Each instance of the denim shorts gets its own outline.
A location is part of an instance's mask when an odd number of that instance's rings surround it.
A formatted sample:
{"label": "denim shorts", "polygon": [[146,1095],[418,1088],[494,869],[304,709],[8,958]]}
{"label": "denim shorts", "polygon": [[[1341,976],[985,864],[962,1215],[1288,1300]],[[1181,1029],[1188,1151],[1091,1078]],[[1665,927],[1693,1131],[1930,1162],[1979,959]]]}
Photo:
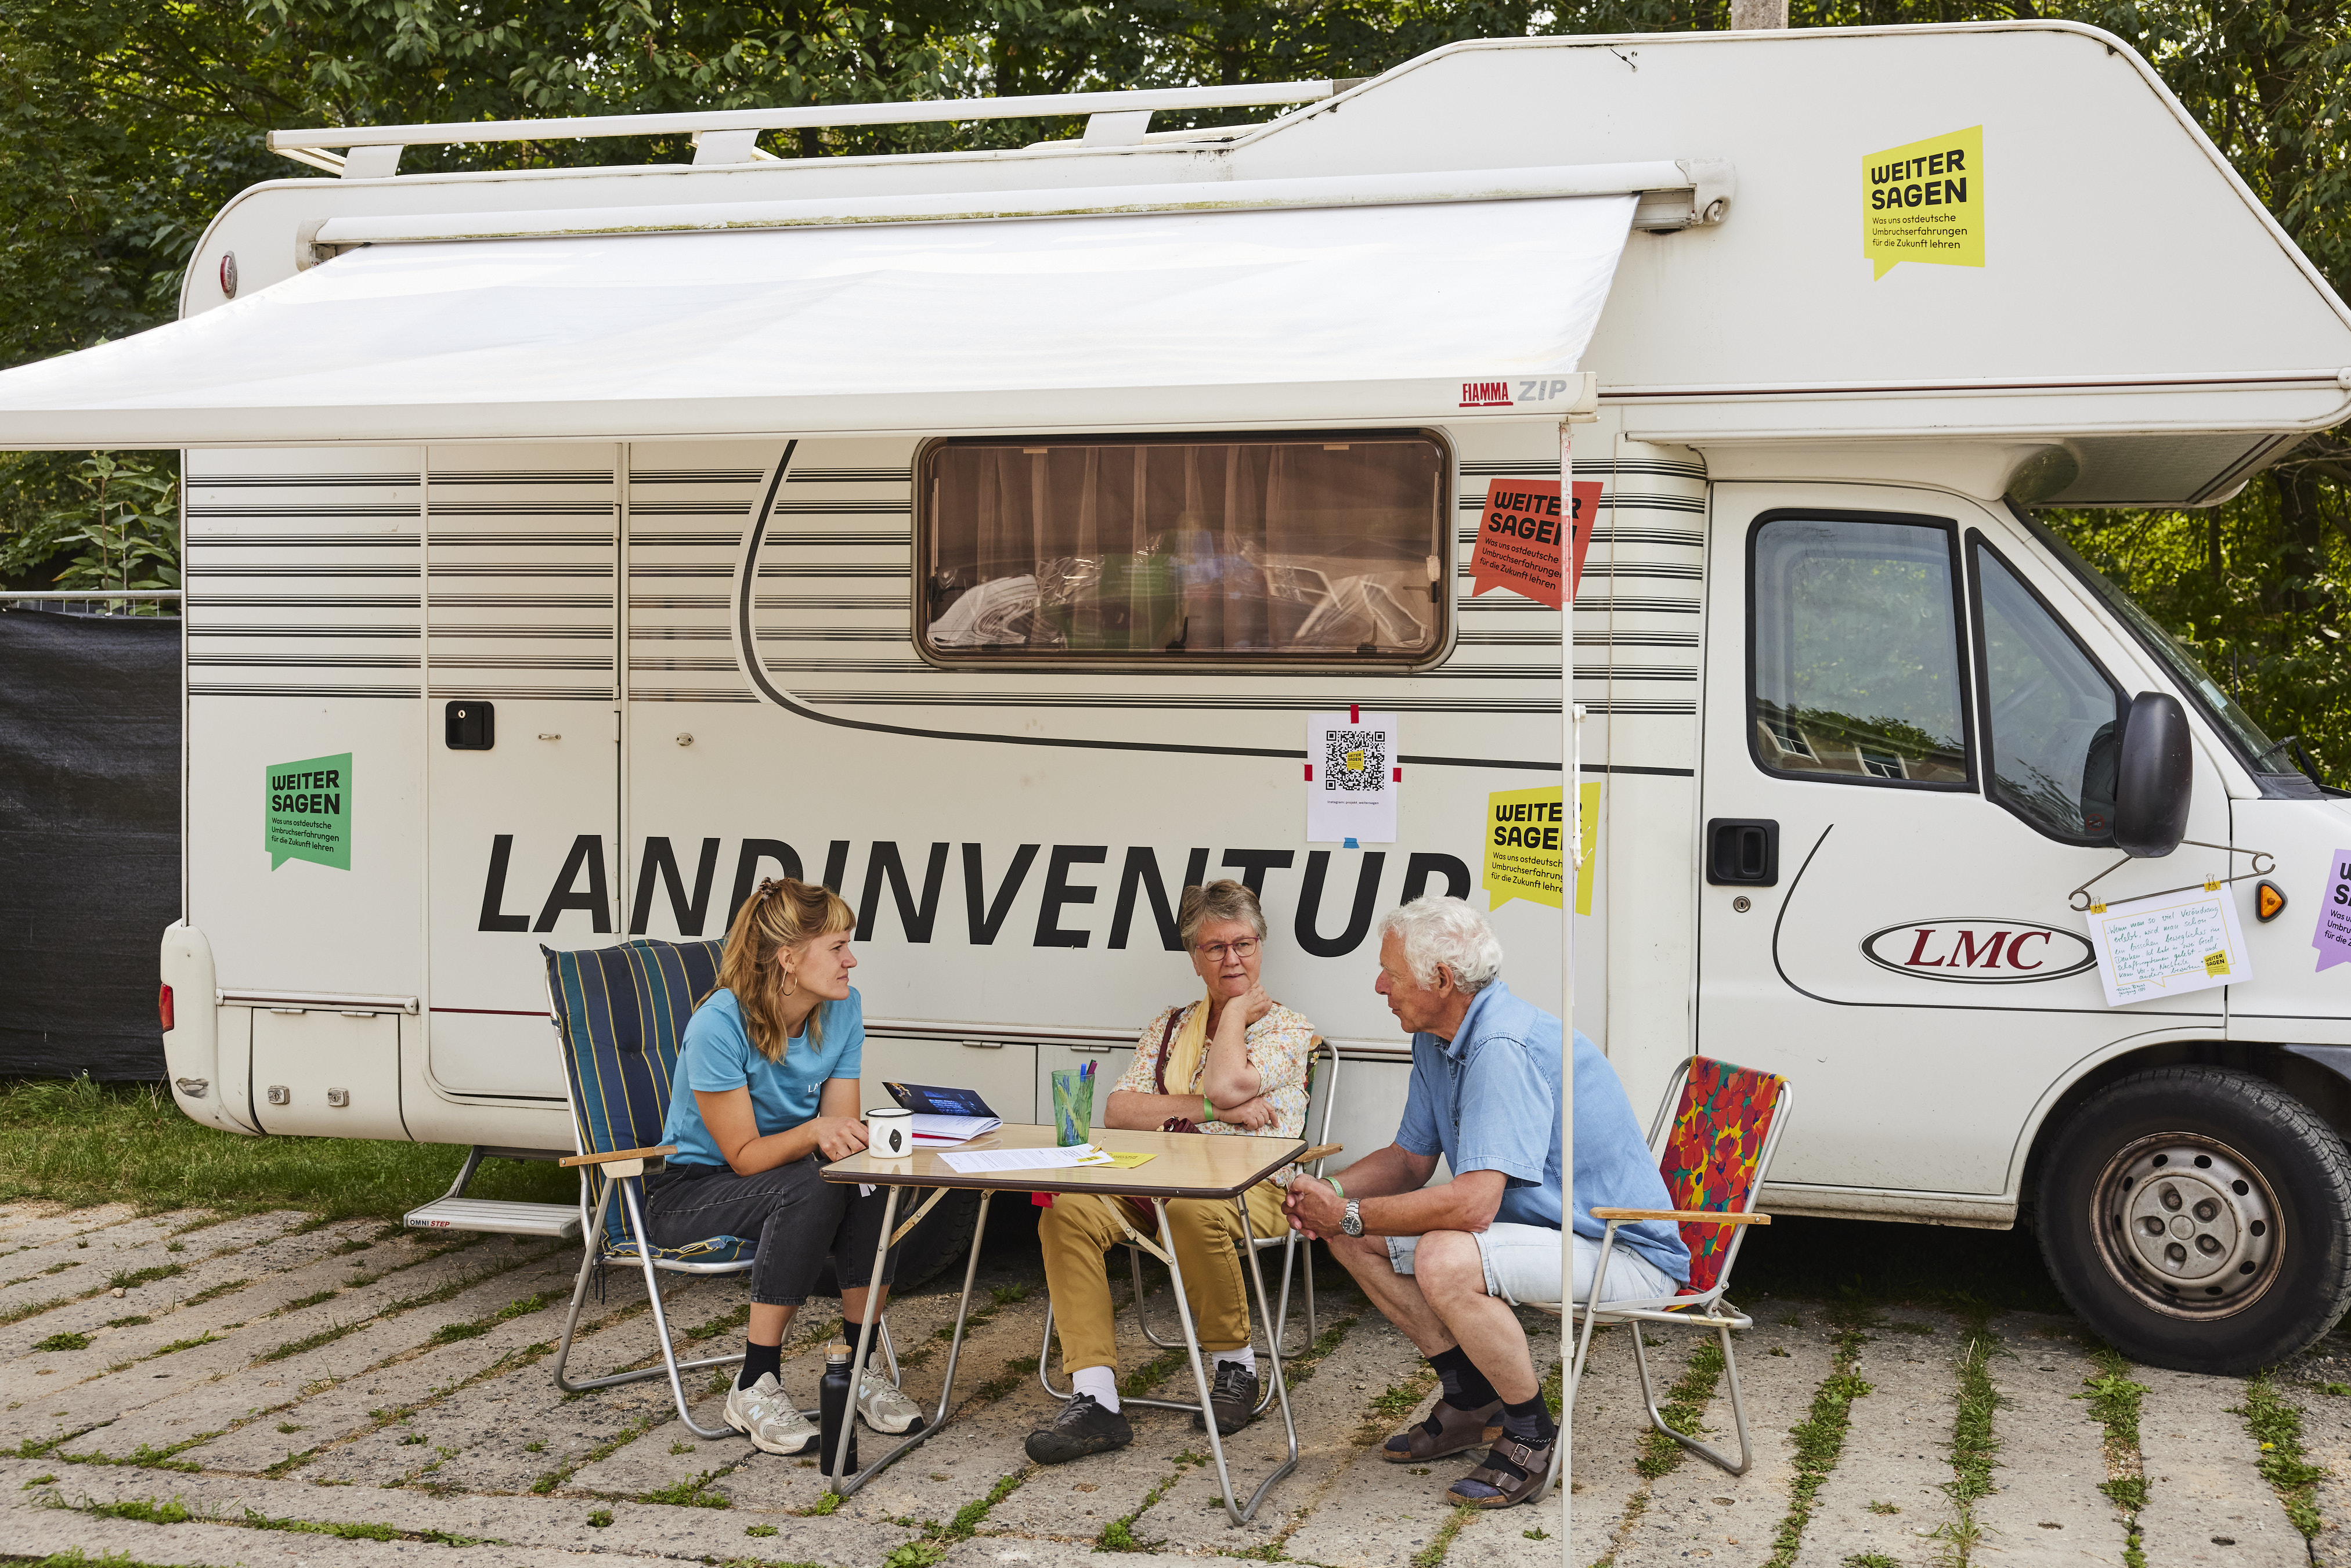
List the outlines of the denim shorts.
{"label": "denim shorts", "polygon": [[[1556,1305],[1561,1301],[1561,1230],[1549,1227],[1498,1222],[1474,1236],[1483,1268],[1486,1293],[1513,1303],[1531,1302]],[[1609,1256],[1604,1303],[1672,1297],[1682,1288],[1667,1274],[1620,1241]],[[1598,1241],[1577,1235],[1573,1238],[1575,1301],[1587,1301],[1601,1248]],[[1392,1265],[1399,1274],[1412,1274],[1418,1237],[1385,1238]]]}

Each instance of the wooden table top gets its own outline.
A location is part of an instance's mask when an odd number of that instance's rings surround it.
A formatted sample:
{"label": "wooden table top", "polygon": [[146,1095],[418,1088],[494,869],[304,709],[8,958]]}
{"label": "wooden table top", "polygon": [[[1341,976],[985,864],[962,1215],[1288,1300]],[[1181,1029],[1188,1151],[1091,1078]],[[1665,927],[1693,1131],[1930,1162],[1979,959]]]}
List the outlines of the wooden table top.
{"label": "wooden table top", "polygon": [[1302,1139],[1269,1136],[1190,1134],[1092,1128],[1090,1136],[1096,1147],[1117,1152],[1148,1152],[1156,1157],[1132,1169],[1100,1166],[960,1173],[938,1156],[941,1153],[1055,1146],[1057,1131],[1052,1126],[1007,1124],[996,1132],[946,1148],[919,1147],[904,1160],[882,1160],[862,1153],[821,1167],[828,1181],[1007,1191],[1092,1192],[1140,1197],[1234,1197],[1292,1161],[1309,1146]]}

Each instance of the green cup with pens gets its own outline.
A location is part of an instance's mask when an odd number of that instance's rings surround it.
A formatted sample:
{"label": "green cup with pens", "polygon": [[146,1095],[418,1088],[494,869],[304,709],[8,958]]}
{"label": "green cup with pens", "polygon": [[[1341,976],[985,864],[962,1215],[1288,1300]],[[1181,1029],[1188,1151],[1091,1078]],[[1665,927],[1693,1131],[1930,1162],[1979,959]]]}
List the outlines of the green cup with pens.
{"label": "green cup with pens", "polygon": [[1058,1145],[1067,1147],[1090,1143],[1095,1068],[1098,1064],[1090,1061],[1075,1070],[1055,1070],[1051,1074],[1051,1090]]}

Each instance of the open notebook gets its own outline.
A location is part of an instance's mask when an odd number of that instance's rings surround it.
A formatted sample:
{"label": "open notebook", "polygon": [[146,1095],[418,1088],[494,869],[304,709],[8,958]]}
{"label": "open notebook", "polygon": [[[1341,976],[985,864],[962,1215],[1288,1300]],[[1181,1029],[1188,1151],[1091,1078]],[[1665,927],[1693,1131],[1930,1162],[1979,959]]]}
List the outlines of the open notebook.
{"label": "open notebook", "polygon": [[912,1133],[917,1145],[943,1145],[961,1143],[1001,1128],[1002,1121],[975,1091],[885,1082],[884,1088],[900,1106],[913,1113]]}

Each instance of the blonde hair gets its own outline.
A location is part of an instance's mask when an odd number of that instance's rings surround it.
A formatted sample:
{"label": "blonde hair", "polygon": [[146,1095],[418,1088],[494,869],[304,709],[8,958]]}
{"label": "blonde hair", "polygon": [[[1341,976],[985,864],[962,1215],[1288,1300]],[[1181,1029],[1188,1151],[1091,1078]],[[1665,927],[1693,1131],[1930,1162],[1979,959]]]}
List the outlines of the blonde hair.
{"label": "blonde hair", "polygon": [[1186,886],[1182,895],[1178,914],[1179,936],[1186,949],[1192,948],[1200,928],[1208,922],[1248,921],[1260,942],[1266,938],[1267,927],[1257,894],[1242,883],[1226,878],[1209,884]]}
{"label": "blonde hair", "polygon": [[[789,1035],[783,1022],[784,979],[775,956],[782,949],[798,947],[824,936],[855,928],[855,915],[846,902],[830,889],[788,878],[764,880],[737,915],[725,943],[718,976],[721,986],[734,993],[754,1046],[772,1063],[784,1060]],[[811,1047],[821,1043],[821,1006],[807,1018],[806,1030]]]}

